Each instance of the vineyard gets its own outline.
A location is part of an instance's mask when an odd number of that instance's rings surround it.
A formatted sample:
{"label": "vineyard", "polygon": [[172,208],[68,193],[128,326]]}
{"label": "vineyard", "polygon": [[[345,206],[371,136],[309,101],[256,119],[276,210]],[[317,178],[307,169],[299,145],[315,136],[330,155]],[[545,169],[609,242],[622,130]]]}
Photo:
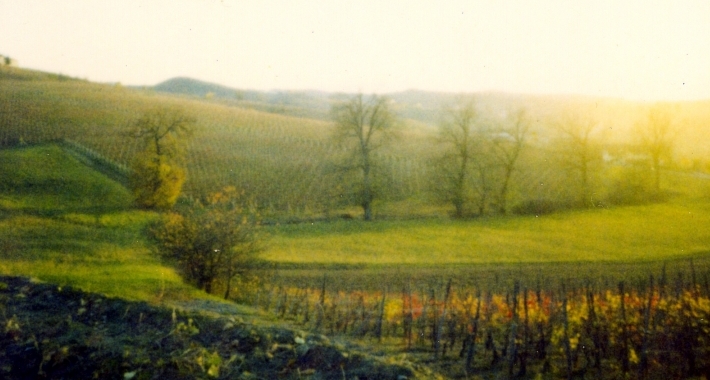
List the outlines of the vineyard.
{"label": "vineyard", "polygon": [[[244,190],[258,207],[270,239],[253,274],[263,281],[251,283],[246,277],[237,285],[240,301],[315,333],[355,340],[392,358],[406,357],[453,378],[491,377],[614,378],[665,378],[710,377],[710,232],[710,186],[701,159],[663,174],[667,202],[615,208],[642,187],[647,168],[609,159],[596,162],[590,181],[590,208],[546,216],[575,195],[575,178],[556,157],[558,153],[545,125],[556,105],[532,112],[537,124],[517,166],[510,191],[510,209],[527,217],[494,215],[453,221],[446,217],[447,208],[432,190],[436,159],[442,147],[436,143],[436,126],[404,118],[397,143],[379,152],[377,222],[349,221],[358,215],[349,174],[339,166],[348,149],[333,142],[331,122],[283,115],[196,98],[162,95],[151,90],[96,84],[56,75],[2,67],[0,71],[0,147],[55,143],[17,152],[45,160],[33,169],[53,168],[51,158],[75,163],[64,153],[125,185],[131,161],[142,145],[127,135],[132,121],[155,105],[180,107],[197,119],[194,134],[185,146],[186,197],[198,198],[230,184]],[[108,278],[102,288],[121,293],[128,289],[146,299],[164,298],[164,269],[140,239],[134,239],[138,224],[122,232],[111,227],[137,217],[144,226],[155,215],[130,210],[130,194],[121,187],[120,205],[88,205],[109,193],[99,185],[103,179],[77,183],[63,194],[36,193],[38,185],[25,179],[3,185],[12,196],[2,201],[7,205],[19,204],[13,186],[22,186],[30,200],[44,199],[41,210],[32,212],[50,219],[41,222],[75,232],[46,237],[45,224],[15,227],[10,216],[3,227],[13,232],[0,242],[6,252],[50,255],[41,266],[30,259],[2,265],[5,272],[26,271],[55,279],[79,275],[91,285],[98,269]],[[67,244],[86,234],[86,267],[82,269],[66,255]],[[194,295],[170,268],[170,284],[182,298]],[[629,124],[641,105],[633,105],[614,114]],[[70,211],[46,211],[68,203],[60,195],[79,203]],[[144,279],[126,279],[126,271],[139,275],[138,267],[151,269]],[[48,183],[65,183],[64,174],[52,172]],[[119,236],[127,247],[105,248],[103,239],[113,244]],[[105,262],[92,262],[98,257],[127,267],[109,268]],[[406,115],[418,115],[411,106],[400,106]],[[107,215],[114,208],[127,214]],[[19,165],[6,162],[7,172]]]}
{"label": "vineyard", "polygon": [[[56,75],[4,67],[0,74],[3,85],[0,89],[0,145],[4,146],[52,141],[71,141],[70,149],[87,152],[106,165],[117,168],[127,168],[141,147],[140,141],[128,137],[126,132],[136,118],[156,105],[180,107],[198,119],[194,134],[186,146],[187,181],[183,189],[186,195],[198,198],[228,185],[245,189],[266,219],[285,220],[319,219],[359,213],[352,200],[355,191],[348,177],[353,175],[342,170],[342,158],[349,153],[331,139],[332,124],[326,121],[281,115],[194,98],[163,95],[148,89],[130,89],[115,85],[96,84]],[[403,119],[397,142],[378,153],[377,180],[378,206],[375,211],[381,217],[445,215],[448,210],[434,190],[436,168],[432,165],[442,148],[436,141],[436,126],[411,119]],[[573,173],[566,171],[549,144],[549,128],[546,124],[554,110],[554,104],[530,112],[536,119],[529,144],[525,149],[514,174],[509,193],[511,210],[532,213],[554,204],[564,205],[574,192]],[[589,203],[598,204],[617,191],[614,184],[628,177],[628,168],[614,168],[602,164],[598,165],[596,177],[592,178],[594,197]],[[411,105],[395,103],[394,110],[409,114]],[[501,106],[491,99],[480,104],[493,110]],[[422,204],[438,205],[419,211],[412,206]],[[625,123],[631,117],[624,115]]]}
{"label": "vineyard", "polygon": [[[409,251],[391,259],[399,263],[379,271],[365,264],[339,265],[334,249],[348,255],[359,248],[331,246],[331,266],[318,266],[316,258],[298,255],[317,264],[299,264],[311,272],[309,278],[287,278],[288,265],[263,275],[261,284],[239,284],[241,301],[319,335],[325,334],[337,341],[352,339],[385,357],[425,365],[451,378],[511,376],[634,378],[680,378],[707,375],[710,293],[710,257],[707,252],[707,203],[689,207],[667,204],[604,211],[594,210],[567,215],[484,221],[448,222],[440,227],[432,222],[408,222],[418,236],[429,230],[445,242],[444,230],[460,241],[463,230],[475,240],[499,231],[505,236],[516,229],[530,230],[546,239],[555,236],[571,245],[559,249],[572,256],[574,244],[591,251],[594,236],[573,241],[574,230],[561,230],[561,226],[594,231],[618,245],[626,244],[644,252],[627,260],[594,265],[574,255],[566,265],[541,256],[537,258],[549,262],[506,264],[487,258],[487,263],[440,266],[402,263]],[[16,210],[2,226],[8,231],[0,243],[13,259],[3,262],[3,272],[31,274],[45,280],[70,281],[124,296],[160,299],[167,294],[183,299],[193,294],[171,269],[161,266],[142,244],[130,219],[149,217],[134,215],[127,219],[129,196],[123,188],[81,165],[56,146],[3,150],[6,178],[20,177],[9,182],[7,191],[3,206],[31,204],[30,217]],[[372,222],[345,221],[322,224],[327,228],[339,228],[352,235],[365,228],[388,237],[364,239],[369,245],[391,246],[401,236],[410,241],[411,237],[401,231],[409,226],[404,221]],[[300,239],[308,237],[308,223],[279,227]],[[34,183],[66,183],[59,194],[47,187],[38,195]],[[80,215],[91,211],[97,195],[101,193],[105,215]],[[120,212],[113,216],[109,202],[111,190],[120,195]],[[654,229],[637,221],[644,220],[657,226],[656,218],[675,221]],[[490,236],[498,252],[510,251],[497,236]],[[593,223],[602,222],[611,230],[624,230],[615,238]],[[666,242],[665,251],[650,252],[659,241]],[[113,186],[109,192],[91,184],[95,181]],[[328,240],[323,231],[311,231],[322,240]],[[80,154],[100,162],[89,150]],[[513,234],[527,246],[524,233]],[[637,240],[652,240],[644,247]],[[446,254],[456,257],[457,252],[446,250]],[[80,146],[70,146],[66,150],[80,150]],[[49,212],[61,206],[69,210]],[[647,236],[660,235],[657,242]],[[535,229],[524,223],[536,222]],[[657,259],[646,263],[642,257]],[[474,257],[469,244],[467,254]],[[688,255],[673,252],[688,250]],[[39,178],[28,179],[31,172]]]}
{"label": "vineyard", "polygon": [[410,281],[399,289],[383,285],[381,291],[330,290],[334,280],[323,277],[321,286],[313,288],[271,286],[256,288],[246,300],[255,306],[314,331],[334,336],[347,336],[388,347],[392,355],[404,355],[426,363],[453,378],[468,378],[473,375],[491,376],[504,373],[511,378],[544,374],[559,378],[683,378],[710,375],[710,288],[707,271],[700,277],[691,261],[688,276],[681,272],[669,277],[664,265],[661,273],[635,282],[620,281],[614,285],[590,281],[578,286],[564,281],[554,284],[537,281],[528,287],[517,280],[506,292],[491,291],[451,281],[423,284]]}
{"label": "vineyard", "polygon": [[[188,179],[184,190],[188,196],[199,197],[228,185],[235,185],[250,193],[265,214],[318,216],[332,208],[342,206],[333,202],[338,196],[337,182],[341,175],[330,159],[344,150],[330,142],[330,124],[322,121],[285,116],[162,95],[147,91],[125,89],[118,86],[101,85],[18,70],[2,72],[4,84],[0,91],[0,145],[6,146],[57,141],[72,141],[68,147],[88,154],[108,165],[119,168],[128,167],[133,157],[141,148],[141,142],[126,135],[133,120],[154,105],[177,106],[196,116],[198,121],[194,135],[186,148],[186,165]],[[414,193],[421,193],[425,185],[421,179],[422,163],[411,149],[407,148],[385,153],[384,164],[388,186],[391,197],[401,199]]]}

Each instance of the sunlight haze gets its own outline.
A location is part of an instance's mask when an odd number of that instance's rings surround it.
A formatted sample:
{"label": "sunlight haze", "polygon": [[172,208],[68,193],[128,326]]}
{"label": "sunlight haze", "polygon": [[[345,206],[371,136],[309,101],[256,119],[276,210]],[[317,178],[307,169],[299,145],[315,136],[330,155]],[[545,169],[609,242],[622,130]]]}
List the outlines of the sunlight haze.
{"label": "sunlight haze", "polygon": [[20,66],[104,82],[119,82],[125,85],[152,85],[180,75],[242,89],[392,92],[410,89],[452,92],[492,91],[540,94],[577,94],[647,100],[679,100],[710,99],[710,1],[527,1],[452,1],[442,2],[416,1],[223,1],[203,0],[181,1],[28,1],[0,0],[0,54],[16,59]]}

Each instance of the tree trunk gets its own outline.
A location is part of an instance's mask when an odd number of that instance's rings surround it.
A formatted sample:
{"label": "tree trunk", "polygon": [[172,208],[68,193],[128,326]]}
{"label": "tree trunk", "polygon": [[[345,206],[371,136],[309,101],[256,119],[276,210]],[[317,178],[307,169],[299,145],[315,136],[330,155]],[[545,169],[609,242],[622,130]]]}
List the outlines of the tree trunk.
{"label": "tree trunk", "polygon": [[371,202],[367,201],[364,201],[362,207],[363,207],[364,215],[363,217],[365,221],[371,221],[372,219],[372,209]]}
{"label": "tree trunk", "polygon": [[233,277],[230,272],[230,274],[227,276],[227,280],[225,293],[224,298],[225,300],[229,300],[231,287],[231,284]]}
{"label": "tree trunk", "polygon": [[464,214],[463,201],[459,199],[455,199],[453,203],[454,203],[455,209],[454,217],[457,218],[462,218]]}
{"label": "tree trunk", "polygon": [[654,172],[655,188],[656,192],[660,192],[660,159],[658,156],[654,156],[653,159],[653,168]]}
{"label": "tree trunk", "polygon": [[499,196],[499,213],[503,215],[507,214],[507,198],[508,190],[510,179],[512,175],[513,168],[509,166],[505,166],[505,172],[501,189]]}
{"label": "tree trunk", "polygon": [[[453,202],[455,207],[455,218],[462,218],[464,215],[465,193],[466,187],[466,175],[468,163],[468,153],[466,148],[461,152],[461,163],[455,186],[455,191],[454,198]],[[465,140],[464,143],[468,143]]]}
{"label": "tree trunk", "polygon": [[372,198],[373,200],[371,180],[370,176],[371,166],[369,162],[369,157],[367,156],[368,152],[363,152],[363,184],[362,205],[364,213],[364,220],[368,221],[372,220]]}

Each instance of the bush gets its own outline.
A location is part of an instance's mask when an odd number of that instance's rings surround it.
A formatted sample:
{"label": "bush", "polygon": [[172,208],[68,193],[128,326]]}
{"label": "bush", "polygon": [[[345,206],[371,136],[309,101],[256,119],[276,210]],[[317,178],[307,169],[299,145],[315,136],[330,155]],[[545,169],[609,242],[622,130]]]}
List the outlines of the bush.
{"label": "bush", "polygon": [[185,172],[181,167],[164,163],[165,162],[157,162],[151,158],[143,154],[138,154],[134,160],[129,181],[134,197],[135,203],[143,208],[163,210],[170,209],[176,202],[181,192],[182,186],[185,180]]}
{"label": "bush", "polygon": [[668,199],[668,194],[654,189],[651,178],[645,169],[634,167],[628,167],[620,169],[613,173],[614,179],[610,186],[606,201],[610,205],[614,205],[618,206],[625,205],[637,205],[663,202]]}
{"label": "bush", "polygon": [[512,212],[517,215],[541,215],[553,213],[565,209],[569,208],[569,206],[562,202],[545,199],[534,199],[525,201],[513,207]]}
{"label": "bush", "polygon": [[213,286],[218,280],[226,286],[224,297],[229,299],[232,282],[235,277],[246,276],[256,253],[262,249],[256,216],[241,200],[241,194],[231,187],[209,196],[204,205],[198,202],[179,211],[166,213],[163,218],[150,228],[150,236],[155,242],[159,255],[176,265],[185,279],[199,288],[209,293],[213,293]]}
{"label": "bush", "polygon": [[667,201],[668,197],[666,193],[659,191],[654,191],[642,186],[629,184],[617,183],[612,189],[606,201],[611,205],[621,206],[622,205],[637,205],[653,203],[659,203]]}

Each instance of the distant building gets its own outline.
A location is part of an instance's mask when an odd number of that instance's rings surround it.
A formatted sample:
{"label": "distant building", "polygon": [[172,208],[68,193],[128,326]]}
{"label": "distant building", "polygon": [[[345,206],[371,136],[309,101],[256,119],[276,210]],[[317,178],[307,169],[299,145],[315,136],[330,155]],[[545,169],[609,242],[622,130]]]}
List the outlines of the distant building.
{"label": "distant building", "polygon": [[0,55],[0,66],[17,66],[17,62],[16,60],[9,57],[8,56]]}

